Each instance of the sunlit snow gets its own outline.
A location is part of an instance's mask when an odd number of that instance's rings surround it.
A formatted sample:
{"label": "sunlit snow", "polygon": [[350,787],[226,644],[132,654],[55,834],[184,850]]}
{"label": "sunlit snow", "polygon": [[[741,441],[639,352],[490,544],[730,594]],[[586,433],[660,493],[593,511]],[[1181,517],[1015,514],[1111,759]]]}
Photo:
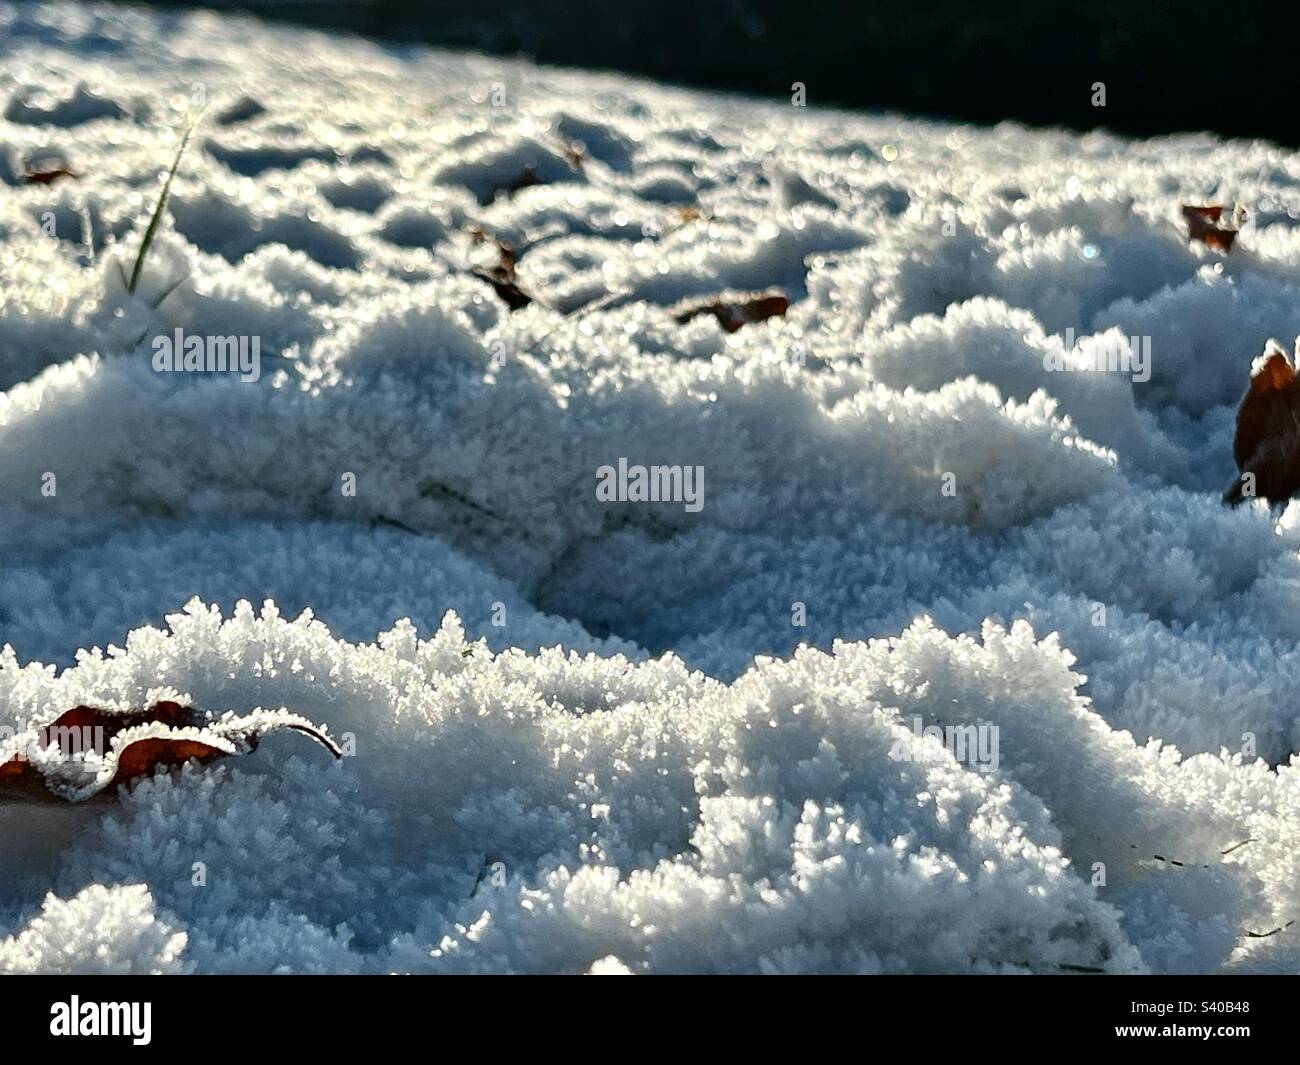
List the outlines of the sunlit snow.
{"label": "sunlit snow", "polygon": [[[1299,949],[1300,912],[1300,566],[1300,518],[1218,502],[1232,475],[1233,410],[1266,339],[1300,333],[1300,157],[1269,145],[1188,136],[1145,142],[1006,127],[990,130],[732,100],[601,75],[338,39],[216,16],[0,3],[0,727],[19,729],[81,704],[142,707],[165,692],[209,709],[289,708],[354,744],[340,764],[279,736],[240,762],[159,773],[105,808],[0,809],[0,971],[886,971],[1295,971]],[[598,500],[595,471],[621,460],[705,467],[703,507]],[[260,337],[261,376],[154,372],[150,342],[175,332]],[[674,321],[678,301],[774,287],[791,296],[790,313],[725,334],[710,316]],[[124,283],[186,118],[208,101],[135,296]],[[1253,211],[1230,256],[1186,243],[1180,204],[1242,202]],[[917,724],[998,726],[998,767],[965,764],[918,736]],[[1120,338],[1150,338],[1149,376],[1070,369],[1068,333],[1085,356]],[[514,244],[530,305],[513,313],[482,278],[497,238]],[[41,165],[75,173],[44,185],[23,178]]]}

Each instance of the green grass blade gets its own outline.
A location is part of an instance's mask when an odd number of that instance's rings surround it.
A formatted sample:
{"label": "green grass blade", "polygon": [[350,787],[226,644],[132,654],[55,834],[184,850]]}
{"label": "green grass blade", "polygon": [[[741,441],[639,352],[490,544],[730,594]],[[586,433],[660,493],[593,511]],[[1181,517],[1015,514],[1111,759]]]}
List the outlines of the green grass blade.
{"label": "green grass blade", "polygon": [[172,182],[192,133],[196,127],[201,116],[201,111],[186,127],[176,154],[162,188],[160,196],[142,240],[134,265],[127,290],[134,295],[140,278],[148,251],[153,241],[167,201]]}

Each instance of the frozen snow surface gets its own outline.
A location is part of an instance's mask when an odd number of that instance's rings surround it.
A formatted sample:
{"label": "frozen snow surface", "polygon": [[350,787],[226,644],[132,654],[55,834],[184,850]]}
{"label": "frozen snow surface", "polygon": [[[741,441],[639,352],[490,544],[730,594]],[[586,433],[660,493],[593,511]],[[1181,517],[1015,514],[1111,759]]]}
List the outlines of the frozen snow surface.
{"label": "frozen snow surface", "polygon": [[[0,725],[17,731],[81,703],[125,708],[172,696],[210,710],[289,709],[351,743],[341,763],[287,735],[242,759],[157,773],[108,806],[0,807],[0,971],[151,972],[1195,971],[1294,972],[1300,965],[1300,736],[1300,516],[1217,502],[1231,475],[1232,412],[1265,339],[1300,333],[1300,157],[1270,145],[1188,136],[1145,142],[1006,127],[988,130],[723,99],[619,78],[335,39],[210,15],[146,15],[118,9],[0,5],[0,646]],[[597,500],[596,468],[628,461],[705,467],[704,507]],[[152,340],[175,333],[260,337],[261,377],[154,371]],[[710,316],[675,321],[678,301],[771,286],[789,293],[789,314],[726,334]],[[1253,209],[1230,257],[1185,243],[1179,205],[1224,201]],[[123,284],[188,115],[208,99],[136,294]],[[1121,336],[1150,338],[1150,374],[1047,370]],[[496,266],[495,240],[513,243],[530,305],[513,313],[476,271]],[[918,726],[974,726],[997,740],[996,758],[976,763],[919,734]],[[76,176],[30,184],[24,175],[61,168]]]}

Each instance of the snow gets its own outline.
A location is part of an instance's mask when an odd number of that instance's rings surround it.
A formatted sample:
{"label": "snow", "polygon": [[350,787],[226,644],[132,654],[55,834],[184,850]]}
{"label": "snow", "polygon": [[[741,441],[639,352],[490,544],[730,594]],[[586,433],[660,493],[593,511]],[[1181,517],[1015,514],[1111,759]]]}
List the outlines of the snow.
{"label": "snow", "polygon": [[[0,810],[0,971],[571,972],[1295,972],[1297,929],[1261,936],[1300,916],[1300,517],[1217,501],[1232,477],[1233,410],[1269,337],[1291,348],[1300,285],[1300,157],[1271,145],[1186,136],[1143,142],[1003,126],[991,130],[727,99],[596,74],[337,39],[222,16],[0,4],[0,612],[0,725],[14,736],[79,704],[137,708],[171,697],[213,712],[285,709],[326,726],[350,753],[339,763],[290,735],[268,738],[254,755],[157,774],[110,804]],[[151,339],[177,331],[261,337],[261,376],[154,372]],[[598,500],[597,469],[620,462],[705,468],[704,507]],[[787,315],[726,333],[708,316],[676,322],[678,301],[778,286],[794,300]],[[122,282],[197,93],[209,100],[135,296]],[[1252,212],[1228,257],[1185,242],[1181,204],[1250,203]],[[528,306],[513,313],[475,273],[496,253],[475,231],[514,243]],[[963,763],[913,727],[997,727],[998,766]],[[1081,369],[1125,338],[1150,338],[1150,376]],[[36,159],[77,173],[46,186],[21,181]]]}
{"label": "snow", "polygon": [[39,912],[19,934],[0,941],[0,972],[13,974],[142,975],[179,972],[188,937],[155,916],[152,898],[144,885],[107,887],[92,884],[67,901],[48,895]]}

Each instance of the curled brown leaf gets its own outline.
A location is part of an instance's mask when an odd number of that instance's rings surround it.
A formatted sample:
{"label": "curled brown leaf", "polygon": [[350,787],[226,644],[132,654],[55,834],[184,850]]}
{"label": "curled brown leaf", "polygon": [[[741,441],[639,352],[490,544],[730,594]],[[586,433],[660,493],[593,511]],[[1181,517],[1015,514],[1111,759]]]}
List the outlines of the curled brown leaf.
{"label": "curled brown leaf", "polygon": [[1233,453],[1240,475],[1224,496],[1224,501],[1234,505],[1257,495],[1275,503],[1290,499],[1300,488],[1300,385],[1294,365],[1280,346],[1271,340],[1252,366],[1250,382],[1237,411]]}
{"label": "curled brown leaf", "polygon": [[0,802],[16,803],[82,802],[94,799],[111,800],[119,787],[163,767],[194,761],[203,764],[223,756],[252,753],[264,735],[284,729],[308,735],[340,759],[343,753],[326,732],[305,718],[283,711],[256,710],[242,717],[229,713],[217,717],[166,699],[144,709],[108,710],[82,704],[69,709],[47,726],[33,728],[7,741],[0,750]]}

